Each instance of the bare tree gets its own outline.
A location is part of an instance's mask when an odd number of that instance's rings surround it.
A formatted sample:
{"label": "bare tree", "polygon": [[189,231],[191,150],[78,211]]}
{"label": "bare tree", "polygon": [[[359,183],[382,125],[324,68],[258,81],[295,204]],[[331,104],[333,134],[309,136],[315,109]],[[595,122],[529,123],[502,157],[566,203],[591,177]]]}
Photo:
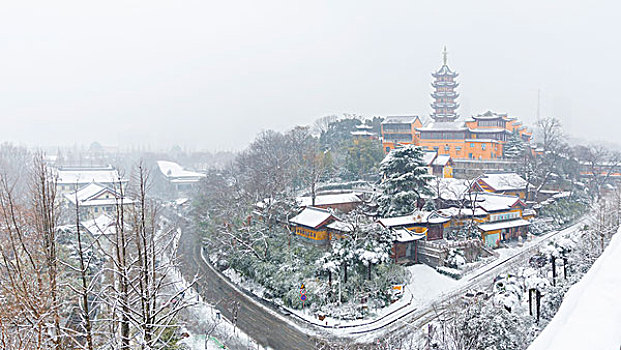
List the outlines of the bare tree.
{"label": "bare tree", "polygon": [[51,309],[53,317],[53,341],[56,349],[62,349],[62,332],[60,322],[60,312],[61,302],[59,298],[58,265],[56,239],[58,212],[58,203],[56,200],[56,179],[52,176],[43,159],[43,154],[37,154],[34,159],[33,176],[34,178],[32,191],[33,197],[33,207],[35,211],[35,221],[37,229],[41,232],[43,236],[46,256],[46,266],[50,285]]}
{"label": "bare tree", "polygon": [[597,202],[601,194],[602,186],[610,182],[611,176],[621,170],[621,156],[618,152],[612,151],[602,145],[590,145],[588,146],[580,146],[576,147],[576,154],[585,171],[583,175],[587,177],[591,197]]}

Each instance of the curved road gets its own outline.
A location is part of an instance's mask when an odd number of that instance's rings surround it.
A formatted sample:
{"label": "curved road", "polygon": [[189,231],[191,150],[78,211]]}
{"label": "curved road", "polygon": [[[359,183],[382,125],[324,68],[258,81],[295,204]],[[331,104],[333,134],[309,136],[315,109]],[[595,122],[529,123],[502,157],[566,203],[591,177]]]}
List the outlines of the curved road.
{"label": "curved road", "polygon": [[233,288],[216,273],[213,268],[202,261],[200,240],[194,235],[181,232],[182,236],[179,242],[179,249],[182,265],[182,271],[190,281],[196,272],[199,277],[196,288],[202,297],[209,303],[216,306],[227,320],[234,320],[234,314],[237,307],[237,326],[262,346],[274,349],[293,350],[312,350],[318,348],[323,342],[310,336],[305,332],[293,326],[254,302],[246,295]]}
{"label": "curved road", "polygon": [[[235,288],[202,259],[201,252],[202,245],[198,237],[182,229],[182,237],[179,242],[179,250],[186,277],[190,280],[197,271],[199,275],[196,288],[203,298],[211,304],[216,306],[228,320],[234,320],[235,309],[237,308],[237,326],[262,346],[274,349],[298,350],[325,349],[335,349],[345,345],[336,339],[332,343],[325,340],[335,337],[317,328],[310,329],[308,325],[297,322],[298,328],[291,323],[296,319],[288,320],[271,307],[263,305],[259,305],[259,301]],[[467,285],[445,296],[451,303],[459,301],[459,297],[468,289],[488,279],[490,275],[501,271],[523,262],[533,253],[534,249],[558,234],[570,232],[577,229],[578,223],[563,230],[551,233],[534,245],[517,254],[495,264],[476,275],[471,276]],[[383,329],[384,336],[404,328],[415,325],[420,327],[437,317],[432,306],[421,310],[412,310],[385,324],[374,328],[357,331],[345,332],[353,336]],[[372,345],[364,344],[353,345],[359,349],[372,348]],[[352,339],[346,342],[351,347]],[[309,335],[318,334],[319,338]],[[181,221],[187,221],[180,217]]]}

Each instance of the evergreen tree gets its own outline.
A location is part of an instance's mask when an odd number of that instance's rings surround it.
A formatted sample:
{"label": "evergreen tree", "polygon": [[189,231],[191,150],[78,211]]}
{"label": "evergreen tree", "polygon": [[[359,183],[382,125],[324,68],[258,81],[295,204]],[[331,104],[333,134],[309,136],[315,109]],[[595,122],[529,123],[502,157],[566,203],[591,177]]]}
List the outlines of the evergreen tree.
{"label": "evergreen tree", "polygon": [[504,147],[504,155],[506,158],[515,159],[523,155],[526,148],[525,143],[521,137],[517,132],[512,133],[512,134]]}
{"label": "evergreen tree", "polygon": [[427,194],[431,195],[431,191],[428,187],[428,183],[431,177],[428,173],[422,158],[423,154],[421,147],[411,145],[392,150],[380,164],[380,170],[383,180],[381,185],[382,193],[378,199],[378,211],[381,216],[388,217],[403,215],[410,213],[417,209],[417,202],[423,194]]}
{"label": "evergreen tree", "polygon": [[433,200],[434,199],[426,199],[423,208],[423,210],[428,211],[432,211],[436,210],[436,206]]}
{"label": "evergreen tree", "polygon": [[359,178],[363,175],[368,173],[378,166],[384,156],[384,153],[380,142],[376,140],[364,139],[353,139],[347,150],[346,163],[346,167],[349,172]]}

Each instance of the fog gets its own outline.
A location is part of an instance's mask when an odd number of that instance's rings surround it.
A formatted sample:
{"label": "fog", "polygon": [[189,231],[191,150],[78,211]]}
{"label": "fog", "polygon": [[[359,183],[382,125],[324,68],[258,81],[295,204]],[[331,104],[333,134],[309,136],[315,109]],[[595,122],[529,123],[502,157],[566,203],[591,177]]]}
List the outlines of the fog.
{"label": "fog", "polygon": [[146,146],[160,150],[175,145],[212,150],[241,150],[262,128],[284,130],[298,124],[311,124],[315,118],[330,114],[354,113],[366,116],[404,114],[430,114],[431,72],[441,66],[441,49],[447,45],[449,65],[459,72],[460,115],[492,111],[505,112],[533,123],[537,107],[537,90],[541,90],[541,114],[559,117],[571,135],[615,142],[620,124],[617,110],[620,52],[618,34],[621,30],[617,16],[621,6],[612,1],[589,2],[579,1],[389,1],[148,1],[39,1],[4,2],[0,11],[0,140],[29,145],[58,145],[89,144],[95,140],[105,145]]}

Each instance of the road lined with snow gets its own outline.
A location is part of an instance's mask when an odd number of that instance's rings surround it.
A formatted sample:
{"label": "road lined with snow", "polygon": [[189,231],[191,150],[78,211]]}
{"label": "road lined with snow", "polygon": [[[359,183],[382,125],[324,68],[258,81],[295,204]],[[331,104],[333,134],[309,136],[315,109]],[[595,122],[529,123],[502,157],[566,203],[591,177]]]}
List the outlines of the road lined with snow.
{"label": "road lined with snow", "polygon": [[[380,336],[396,332],[406,327],[421,327],[435,319],[441,311],[434,303],[441,300],[456,303],[468,290],[483,286],[491,286],[494,277],[519,265],[527,263],[529,258],[544,244],[559,235],[578,231],[585,219],[563,230],[551,232],[545,235],[537,237],[525,247],[507,256],[502,256],[495,261],[476,270],[457,283],[454,287],[439,295],[434,301],[422,304],[410,301],[375,319],[346,324],[326,325],[317,320],[300,316],[295,313],[282,310],[266,301],[264,301],[235,285],[213,268],[203,256],[199,239],[186,232],[180,246],[185,245],[184,254],[193,258],[185,260],[190,271],[198,269],[201,277],[197,286],[201,296],[218,308],[226,318],[234,322],[236,309],[238,314],[236,321],[239,327],[261,345],[276,349],[314,349],[327,338],[338,342],[338,338],[351,338],[360,341],[372,341]],[[368,344],[359,344],[364,348]]]}
{"label": "road lined with snow", "polygon": [[201,242],[197,236],[187,232],[182,227],[182,237],[179,243],[180,256],[183,263],[183,270],[186,277],[198,273],[198,280],[196,284],[196,288],[201,297],[220,311],[222,316],[241,329],[263,347],[271,349],[289,349],[312,350],[317,348],[317,344],[323,341],[311,335],[313,331],[301,328],[289,319],[253,299],[224,278],[209,264],[203,259]]}

